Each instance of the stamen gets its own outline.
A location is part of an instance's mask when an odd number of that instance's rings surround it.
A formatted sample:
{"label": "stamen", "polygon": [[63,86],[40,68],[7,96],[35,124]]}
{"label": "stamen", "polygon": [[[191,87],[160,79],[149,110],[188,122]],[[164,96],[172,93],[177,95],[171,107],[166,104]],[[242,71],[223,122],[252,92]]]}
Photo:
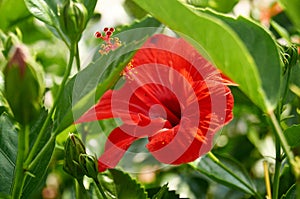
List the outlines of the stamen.
{"label": "stamen", "polygon": [[110,28],[106,27],[103,29],[104,33],[105,34],[101,34],[99,31],[95,32],[95,37],[101,39],[106,43],[101,45],[101,49],[99,51],[100,54],[107,54],[112,50],[114,50],[122,45],[121,41],[117,37],[111,38],[112,35],[115,30],[114,28]]}
{"label": "stamen", "polygon": [[137,74],[137,70],[136,72],[133,64],[134,62],[133,58],[126,66],[123,71],[122,71],[120,75],[128,79],[129,80],[134,80],[134,74]]}

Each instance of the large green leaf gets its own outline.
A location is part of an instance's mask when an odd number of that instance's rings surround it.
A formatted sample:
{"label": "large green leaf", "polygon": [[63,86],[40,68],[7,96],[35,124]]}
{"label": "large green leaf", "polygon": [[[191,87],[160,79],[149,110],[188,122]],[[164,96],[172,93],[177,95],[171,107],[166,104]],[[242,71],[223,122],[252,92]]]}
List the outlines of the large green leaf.
{"label": "large green leaf", "polygon": [[[163,23],[191,42],[199,51],[207,55],[210,60],[227,75],[240,86],[241,90],[248,95],[250,99],[264,111],[270,111],[275,107],[274,100],[277,96],[277,93],[275,93],[263,90],[264,89],[262,81],[256,61],[251,54],[251,49],[247,50],[247,45],[240,36],[241,30],[237,31],[220,19],[210,14],[193,10],[188,8],[178,1],[169,0],[161,1],[158,7],[156,1],[152,0],[145,1],[141,0],[134,0],[138,5],[147,11]],[[248,21],[242,19],[240,23],[248,29],[255,26],[254,39],[256,31],[259,31],[261,38],[266,36],[266,40],[270,41],[270,36],[264,33],[261,33],[262,29]],[[245,39],[249,43],[251,38],[249,40]],[[275,79],[279,79],[277,75]],[[231,26],[236,26],[236,24]],[[272,67],[268,65],[267,67]]]}
{"label": "large green leaf", "polygon": [[284,8],[291,20],[296,26],[299,31],[300,31],[300,11],[299,13],[300,5],[300,1],[298,0],[279,0],[279,1],[283,6]]}
{"label": "large green leaf", "polygon": [[[57,131],[58,133],[73,123],[74,119],[77,119],[85,112],[97,102],[104,92],[113,86],[115,82],[117,82],[120,77],[120,73],[130,60],[134,53],[142,44],[146,38],[156,32],[160,23],[152,18],[147,18],[139,23],[135,23],[131,28],[127,27],[124,28],[129,30],[113,35],[122,41],[123,45],[117,49],[108,53],[108,55],[100,55],[97,51],[91,64],[81,71],[70,80],[65,87],[63,94],[59,101],[56,114],[55,127],[59,127]],[[154,27],[150,28],[146,26],[149,24]],[[142,28],[140,23],[144,26]]]}
{"label": "large green leaf", "polygon": [[103,187],[106,194],[109,199],[147,199],[147,194],[144,188],[133,179],[127,174],[121,171],[113,169],[112,169],[108,172],[101,174],[99,174],[99,179]]}
{"label": "large green leaf", "polygon": [[[237,189],[249,194],[254,195],[256,194],[256,188],[253,182],[248,174],[245,170],[238,162],[230,158],[221,156],[217,156],[219,160],[213,160],[207,155],[206,155],[201,158],[199,162],[197,162],[191,163],[191,166],[198,170],[205,175],[214,180],[220,183],[229,187]],[[234,175],[233,175],[225,169],[219,165],[216,161],[220,162],[221,163],[227,167]]]}
{"label": "large green leaf", "polygon": [[0,117],[0,172],[0,185],[1,183],[0,189],[0,193],[5,194],[9,194],[10,192],[13,181],[14,172],[15,164],[17,156],[18,138],[17,131],[15,126],[6,113],[2,113]]}
{"label": "large green leaf", "polygon": [[11,28],[19,22],[27,18],[30,14],[26,8],[26,7],[23,0],[17,0],[13,1],[7,0],[0,0],[0,29],[6,30],[7,29]]}
{"label": "large green leaf", "polygon": [[[262,84],[262,88],[266,96],[265,102],[274,108],[278,101],[280,92],[281,74],[281,69],[280,54],[274,39],[272,37],[263,27],[250,20],[240,16],[236,19],[223,15],[219,15],[209,11],[205,11],[208,13],[220,19],[232,28],[238,35],[242,41],[243,41],[254,60],[258,70],[260,79]],[[273,74],[271,75],[265,75],[267,74]]]}
{"label": "large green leaf", "polygon": [[291,147],[296,147],[300,145],[300,125],[298,124],[299,125],[294,125],[288,128],[284,131],[285,136],[288,142]]}

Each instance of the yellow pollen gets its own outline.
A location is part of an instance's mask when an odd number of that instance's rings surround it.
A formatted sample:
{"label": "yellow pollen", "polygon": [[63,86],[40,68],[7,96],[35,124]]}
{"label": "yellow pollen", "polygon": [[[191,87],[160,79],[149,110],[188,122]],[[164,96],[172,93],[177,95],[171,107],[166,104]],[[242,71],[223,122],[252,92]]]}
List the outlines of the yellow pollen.
{"label": "yellow pollen", "polygon": [[134,68],[133,62],[134,62],[133,58],[127,65],[121,73],[120,75],[124,76],[125,77],[130,80],[131,80],[135,79],[133,77],[134,74],[138,74],[137,73]]}

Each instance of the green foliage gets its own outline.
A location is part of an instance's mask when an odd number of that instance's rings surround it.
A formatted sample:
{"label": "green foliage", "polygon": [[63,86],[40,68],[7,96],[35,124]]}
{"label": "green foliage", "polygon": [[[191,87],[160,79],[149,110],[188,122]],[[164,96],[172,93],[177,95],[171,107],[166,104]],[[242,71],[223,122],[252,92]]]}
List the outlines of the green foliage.
{"label": "green foliage", "polygon": [[5,194],[9,194],[13,181],[13,176],[17,154],[18,137],[17,133],[17,129],[13,122],[12,121],[6,113],[2,113],[0,116],[0,171],[1,169],[0,176],[0,193]]}
{"label": "green foliage", "polygon": [[[238,189],[249,194],[254,195],[256,194],[256,188],[249,175],[245,170],[242,165],[241,165],[236,161],[230,158],[218,156],[218,160],[215,160],[210,157],[206,155],[206,156],[202,157],[200,161],[199,162],[192,165],[193,166],[197,169],[204,174],[220,183],[233,188]],[[220,162],[226,166],[230,171],[227,170],[219,164],[217,163]]]}
{"label": "green foliage", "polygon": [[[47,176],[47,170],[50,163],[50,162],[55,145],[55,139],[51,138],[52,126],[52,124],[46,128],[46,134],[43,138],[38,144],[36,154],[33,155],[36,156],[40,155],[43,157],[37,161],[33,164],[30,165],[30,170],[28,171],[30,174],[26,179],[24,186],[23,196],[22,196],[24,199],[29,198],[38,190],[41,190]],[[33,124],[30,130],[30,143],[29,143],[31,150],[34,143],[35,142],[45,120],[48,115],[46,111],[47,110],[42,109],[39,116],[35,122],[33,122]],[[41,153],[41,151],[46,144],[50,145]]]}
{"label": "green foliage", "polygon": [[279,1],[284,7],[287,13],[291,20],[296,26],[299,32],[300,28],[300,22],[299,20],[300,16],[299,9],[300,5],[300,1],[296,0],[288,0],[290,1],[284,0],[279,0]]}
{"label": "green foliage", "polygon": [[292,185],[294,186],[291,186],[289,190],[288,190],[286,194],[282,195],[281,199],[296,199],[297,198],[296,191],[296,185]]}
{"label": "green foliage", "polygon": [[0,24],[0,29],[5,30],[13,28],[17,23],[25,19],[30,16],[30,14],[26,8],[26,7],[23,0],[17,0],[12,3],[8,0],[1,0],[0,3],[0,19],[1,17]]}
{"label": "green foliage", "polygon": [[231,11],[232,11],[233,7],[240,1],[238,0],[229,0],[225,1],[221,0],[187,0],[188,3],[192,5],[197,7],[201,7],[206,8],[204,7],[209,7],[217,11],[227,13]]}
{"label": "green foliage", "polygon": [[285,130],[284,133],[290,146],[292,147],[296,147],[300,145],[300,125],[294,125],[290,127]]}
{"label": "green foliage", "polygon": [[158,188],[158,192],[150,198],[154,199],[180,199],[179,195],[175,193],[177,192],[173,191],[169,191],[168,186],[167,184],[163,186],[159,189]]}
{"label": "green foliage", "polygon": [[127,174],[119,170],[112,169],[107,172],[103,174],[98,174],[98,178],[108,198],[109,199],[114,199],[112,198],[121,199],[147,199],[147,194],[144,188]]}

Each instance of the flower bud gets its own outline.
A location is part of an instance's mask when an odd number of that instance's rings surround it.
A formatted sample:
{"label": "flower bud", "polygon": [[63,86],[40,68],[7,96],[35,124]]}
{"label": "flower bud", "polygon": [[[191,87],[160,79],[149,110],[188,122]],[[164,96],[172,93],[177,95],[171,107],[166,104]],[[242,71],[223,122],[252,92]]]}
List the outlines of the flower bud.
{"label": "flower bud", "polygon": [[85,173],[82,169],[79,163],[79,156],[82,154],[86,154],[85,147],[82,142],[78,137],[71,133],[66,141],[64,148],[65,150],[65,154],[64,165],[63,167],[65,171],[77,179],[82,179],[85,174]]}
{"label": "flower bud", "polygon": [[64,33],[73,41],[77,41],[81,38],[81,34],[85,28],[88,20],[88,12],[86,8],[82,3],[78,2],[74,2],[71,0],[67,0],[63,7],[61,9],[59,14],[60,16],[60,21],[61,27]]}
{"label": "flower bud", "polygon": [[284,68],[283,70],[284,74],[286,73],[287,69],[293,67],[295,65],[296,65],[298,58],[298,49],[296,45],[293,45],[289,46],[282,46],[281,51],[282,59],[284,64]]}
{"label": "flower bud", "polygon": [[4,77],[5,85],[5,95],[8,102],[14,115],[16,120],[22,124],[27,124],[36,118],[40,110],[41,102],[45,88],[43,80],[43,72],[41,66],[30,57],[26,47],[21,45],[16,45],[18,46],[13,47],[4,71],[5,79]]}
{"label": "flower bud", "polygon": [[96,179],[98,174],[98,162],[96,157],[94,156],[89,155],[85,154],[81,154],[79,157],[79,162],[81,167],[84,172],[85,175],[94,179]]}

